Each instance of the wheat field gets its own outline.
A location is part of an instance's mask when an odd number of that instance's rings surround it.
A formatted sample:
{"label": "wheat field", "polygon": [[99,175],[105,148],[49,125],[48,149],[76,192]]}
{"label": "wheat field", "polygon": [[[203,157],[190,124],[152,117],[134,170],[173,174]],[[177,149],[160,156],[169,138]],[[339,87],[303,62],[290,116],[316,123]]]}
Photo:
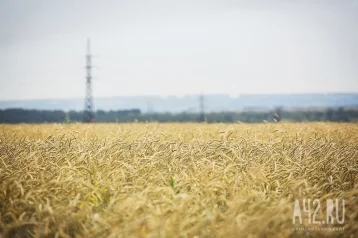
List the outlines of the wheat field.
{"label": "wheat field", "polygon": [[[328,123],[198,124],[193,123],[183,124],[132,123],[128,124],[82,124],[0,125],[0,237],[303,237],[355,237],[358,231],[358,124]],[[326,198],[345,200],[345,224],[312,224],[304,217],[302,224],[293,224],[293,214],[295,199],[321,199],[321,211],[324,211]],[[314,227],[322,228],[337,227],[341,230],[307,230]],[[323,220],[326,215],[322,212],[317,215],[317,220]],[[294,230],[299,227],[305,230]]]}

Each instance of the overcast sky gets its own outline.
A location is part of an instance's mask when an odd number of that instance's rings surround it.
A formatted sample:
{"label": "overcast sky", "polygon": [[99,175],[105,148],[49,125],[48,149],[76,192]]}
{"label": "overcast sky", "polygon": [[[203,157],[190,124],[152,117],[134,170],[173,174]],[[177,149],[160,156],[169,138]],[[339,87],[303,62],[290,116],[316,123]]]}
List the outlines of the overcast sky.
{"label": "overcast sky", "polygon": [[252,93],[307,93],[358,92],[358,1],[354,0],[241,0],[196,1],[192,0],[105,0],[99,1],[75,0],[0,0],[0,99],[77,98],[84,96],[86,38],[91,37],[93,61],[99,68],[94,70],[94,95],[98,97],[129,95],[172,95],[222,93],[233,95]]}

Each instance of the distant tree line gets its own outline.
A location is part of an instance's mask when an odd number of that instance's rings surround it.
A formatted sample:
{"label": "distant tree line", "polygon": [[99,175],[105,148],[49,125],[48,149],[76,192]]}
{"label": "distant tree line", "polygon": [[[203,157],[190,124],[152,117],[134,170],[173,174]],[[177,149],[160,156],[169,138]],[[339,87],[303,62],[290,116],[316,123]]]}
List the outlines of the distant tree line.
{"label": "distant tree line", "polygon": [[4,110],[0,110],[0,123],[31,123],[52,122],[63,122],[65,118],[65,112],[60,110],[52,110],[54,111],[46,110],[36,110],[16,109],[6,109]]}
{"label": "distant tree line", "polygon": [[[323,121],[346,122],[358,122],[358,109],[330,108],[323,110],[284,110],[278,107],[276,110],[258,111],[224,112],[213,112],[205,114],[205,121],[209,123],[218,122],[261,122],[266,121],[270,122],[275,121],[296,121],[300,122],[309,121]],[[138,109],[130,109],[128,110],[113,110],[109,111],[97,110],[95,114],[95,121],[98,122],[195,122],[199,120],[199,113],[185,113],[187,112],[173,114],[173,113],[143,113]],[[72,111],[66,112],[59,110],[37,110],[15,109],[0,110],[0,123],[62,123],[81,122],[83,118],[83,112],[79,111]]]}
{"label": "distant tree line", "polygon": [[[218,122],[230,123],[231,122],[252,122],[252,123],[265,121],[270,122],[274,121],[278,122],[282,120],[287,121],[305,122],[306,121],[322,121],[345,122],[358,122],[358,109],[346,109],[342,108],[334,109],[331,108],[323,110],[284,110],[280,109],[263,111],[251,111],[229,112],[213,112],[205,114],[205,121],[209,123]],[[175,122],[192,122],[200,120],[200,115],[193,113],[187,113],[182,113],[177,114],[165,113],[161,113],[143,114],[139,120],[140,121]]]}

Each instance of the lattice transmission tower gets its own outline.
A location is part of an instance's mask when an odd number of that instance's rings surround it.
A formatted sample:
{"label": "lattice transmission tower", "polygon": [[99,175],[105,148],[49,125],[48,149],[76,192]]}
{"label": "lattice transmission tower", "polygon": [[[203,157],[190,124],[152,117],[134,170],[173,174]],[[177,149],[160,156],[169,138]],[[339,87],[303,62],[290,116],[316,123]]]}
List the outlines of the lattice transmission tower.
{"label": "lattice transmission tower", "polygon": [[93,105],[92,86],[92,67],[93,69],[92,62],[92,56],[90,50],[90,39],[87,39],[87,45],[86,64],[86,92],[84,109],[83,114],[83,122],[89,123],[94,121],[94,110]]}

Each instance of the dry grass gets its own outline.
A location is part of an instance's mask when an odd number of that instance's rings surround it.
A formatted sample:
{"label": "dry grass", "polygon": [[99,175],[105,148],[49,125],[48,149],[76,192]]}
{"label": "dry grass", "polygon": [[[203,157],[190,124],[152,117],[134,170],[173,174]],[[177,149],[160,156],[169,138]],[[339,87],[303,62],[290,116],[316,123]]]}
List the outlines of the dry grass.
{"label": "dry grass", "polygon": [[[41,125],[0,125],[0,237],[195,237],[262,237],[339,236],[352,237],[358,233],[358,124],[311,123],[303,124],[280,123],[251,125],[237,124],[99,124],[84,125],[80,124],[61,125],[57,124]],[[346,199],[346,211],[344,231],[319,231],[303,232],[291,231],[295,227],[292,223],[294,200],[304,198],[323,199]],[[326,227],[329,225],[309,225],[306,220],[300,227]]]}

